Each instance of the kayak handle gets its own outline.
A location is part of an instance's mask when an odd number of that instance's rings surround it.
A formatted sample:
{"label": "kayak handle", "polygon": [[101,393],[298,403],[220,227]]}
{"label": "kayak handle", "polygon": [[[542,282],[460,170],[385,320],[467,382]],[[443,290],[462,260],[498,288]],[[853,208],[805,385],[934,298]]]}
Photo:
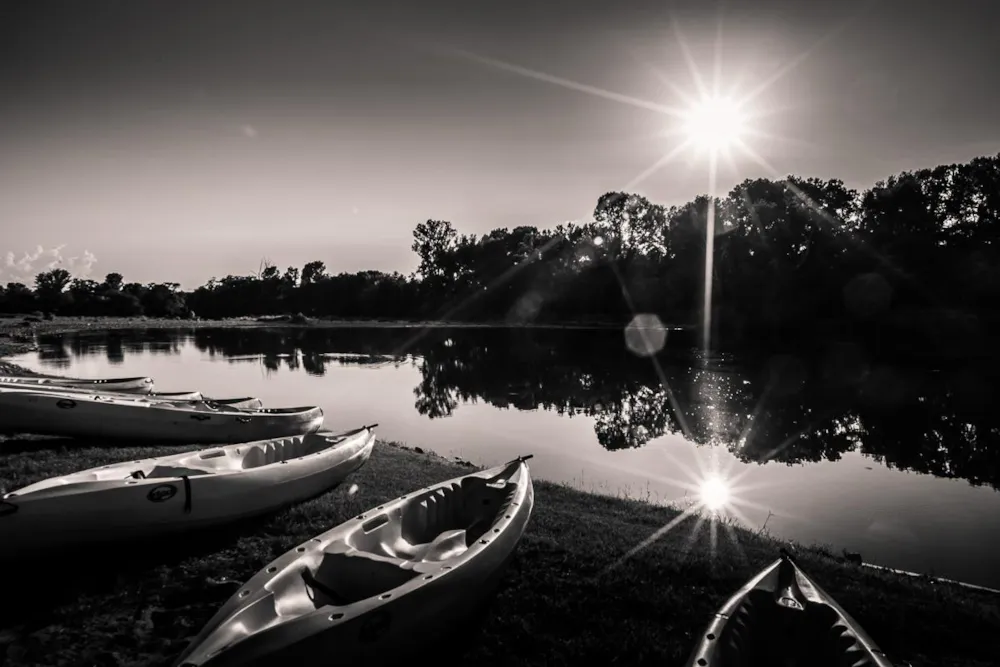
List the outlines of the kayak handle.
{"label": "kayak handle", "polygon": [[331,437],[346,438],[357,434],[362,432],[366,430],[372,430],[379,425],[375,422],[374,424],[368,425],[363,426],[339,433],[331,434]]}
{"label": "kayak handle", "polygon": [[0,500],[0,517],[10,515],[16,513],[20,507],[16,504],[5,500]]}

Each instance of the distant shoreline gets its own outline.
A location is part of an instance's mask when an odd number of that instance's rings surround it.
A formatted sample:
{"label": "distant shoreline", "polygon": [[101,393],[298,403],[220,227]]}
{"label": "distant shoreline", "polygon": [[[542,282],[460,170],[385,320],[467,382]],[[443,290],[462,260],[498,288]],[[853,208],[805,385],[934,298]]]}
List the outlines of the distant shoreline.
{"label": "distant shoreline", "polygon": [[[0,359],[37,350],[35,339],[38,335],[128,329],[269,328],[274,327],[308,329],[369,328],[500,329],[599,330],[624,329],[623,325],[597,322],[539,323],[475,322],[385,320],[353,320],[309,319],[304,322],[295,322],[288,318],[267,318],[245,317],[218,319],[178,319],[135,317],[55,317],[50,320],[27,316],[9,316],[0,318]],[[669,331],[690,330],[690,326],[664,326]],[[10,362],[0,361],[0,368],[16,366]],[[27,369],[19,369],[23,372],[32,372]]]}

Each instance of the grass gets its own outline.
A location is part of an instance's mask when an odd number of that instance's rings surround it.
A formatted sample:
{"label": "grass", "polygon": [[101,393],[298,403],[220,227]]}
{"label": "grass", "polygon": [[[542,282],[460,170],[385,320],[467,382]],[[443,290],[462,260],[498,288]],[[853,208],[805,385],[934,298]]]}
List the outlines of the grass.
{"label": "grass", "polygon": [[[695,517],[688,518],[622,563],[622,557],[676,517],[679,511],[638,501],[588,493],[536,480],[536,506],[517,555],[479,632],[461,660],[475,664],[566,665],[574,664],[683,665],[698,635],[720,604],[759,569],[777,556],[778,542],[742,529],[719,530],[714,550],[707,521],[694,533]],[[5,566],[4,603],[0,609],[0,664],[15,667],[30,665],[167,665],[241,583],[287,549],[367,509],[416,488],[466,473],[469,467],[380,441],[369,462],[337,489],[273,515],[219,531],[97,552],[66,552],[49,562]],[[799,562],[897,661],[908,660],[915,666],[994,666],[1000,651],[1000,597],[843,564],[817,551],[799,549]],[[180,451],[178,447],[97,448],[65,439],[16,439],[0,442],[0,485],[9,491],[44,478],[115,461]]]}

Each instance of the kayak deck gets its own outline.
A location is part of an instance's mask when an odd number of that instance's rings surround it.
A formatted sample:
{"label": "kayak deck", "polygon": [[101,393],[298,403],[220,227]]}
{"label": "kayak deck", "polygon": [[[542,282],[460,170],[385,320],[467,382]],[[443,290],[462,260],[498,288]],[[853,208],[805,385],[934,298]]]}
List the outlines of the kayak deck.
{"label": "kayak deck", "polygon": [[145,479],[204,475],[253,469],[280,462],[290,461],[334,448],[345,440],[345,435],[326,432],[320,432],[303,436],[292,436],[257,442],[244,443],[141,461],[128,461],[61,477],[62,483],[114,480],[130,476]]}

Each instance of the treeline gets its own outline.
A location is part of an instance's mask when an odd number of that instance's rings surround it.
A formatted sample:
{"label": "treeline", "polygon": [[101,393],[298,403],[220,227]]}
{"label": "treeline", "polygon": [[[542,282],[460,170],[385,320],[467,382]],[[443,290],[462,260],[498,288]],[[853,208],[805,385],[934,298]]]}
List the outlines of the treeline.
{"label": "treeline", "polygon": [[8,282],[5,287],[0,287],[0,312],[9,314],[39,311],[64,315],[99,316],[117,316],[122,317],[144,315],[169,318],[190,316],[190,309],[187,303],[187,295],[179,290],[179,283],[125,283],[122,274],[109,272],[101,283],[91,279],[75,278],[65,269],[58,268],[37,274],[33,289],[19,282]]}
{"label": "treeline", "polygon": [[1000,281],[1000,155],[996,156],[896,175],[861,192],[846,187],[842,181],[798,178],[745,180],[723,198],[700,197],[682,206],[664,207],[638,195],[614,191],[599,198],[592,221],[543,229],[527,226],[499,229],[483,235],[460,234],[450,222],[430,219],[415,226],[412,248],[421,262],[412,276],[371,271],[331,275],[321,260],[284,271],[269,265],[255,275],[230,275],[183,294],[175,284],[123,284],[119,274],[110,274],[103,283],[72,278],[61,268],[38,275],[34,289],[11,282],[0,293],[0,308],[9,312],[42,309],[61,313],[217,317],[298,312],[318,317],[530,322],[595,321],[625,323],[636,313],[652,313],[671,325],[701,324],[707,240],[712,235],[712,327],[716,341],[790,340],[817,333],[872,337],[918,347],[964,347],[971,341],[983,341],[996,323]]}

